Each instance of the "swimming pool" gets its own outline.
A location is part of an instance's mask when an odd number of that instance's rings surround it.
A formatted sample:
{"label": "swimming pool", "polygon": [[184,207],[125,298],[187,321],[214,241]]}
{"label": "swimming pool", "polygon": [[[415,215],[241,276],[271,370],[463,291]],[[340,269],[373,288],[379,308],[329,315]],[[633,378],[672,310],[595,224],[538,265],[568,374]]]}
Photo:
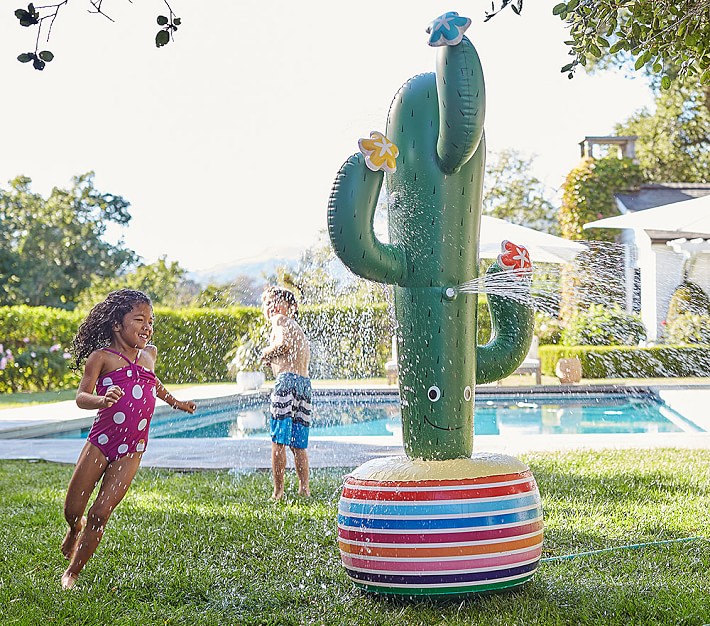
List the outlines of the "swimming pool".
{"label": "swimming pool", "polygon": [[[501,393],[488,391],[475,394],[475,435],[596,434],[697,432],[703,430],[670,409],[654,394],[646,390],[626,391],[596,391],[580,393]],[[268,439],[269,415],[268,394],[262,393],[247,397],[236,396],[198,405],[199,409],[194,415],[171,411],[157,411],[151,425],[151,438],[201,438]],[[395,390],[373,392],[319,392],[314,396],[314,418],[310,438],[337,439],[359,437],[391,437],[393,442],[401,437],[401,419],[399,397]],[[75,430],[51,436],[57,438],[85,438],[89,429]]]}

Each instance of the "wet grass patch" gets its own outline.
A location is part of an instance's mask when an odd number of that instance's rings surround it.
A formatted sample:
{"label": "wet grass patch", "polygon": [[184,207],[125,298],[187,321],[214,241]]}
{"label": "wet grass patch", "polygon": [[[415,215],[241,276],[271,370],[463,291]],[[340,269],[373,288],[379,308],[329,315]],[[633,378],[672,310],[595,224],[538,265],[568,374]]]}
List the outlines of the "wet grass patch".
{"label": "wet grass patch", "polygon": [[706,540],[666,543],[634,548],[622,547],[707,535],[710,519],[710,450],[630,450],[522,455],[537,477],[544,504],[546,529],[544,559],[616,547],[622,549],[541,564],[533,580],[513,592],[439,600],[393,598],[362,593],[349,582],[341,565],[337,545],[336,510],[345,469],[317,470],[312,473],[313,497],[307,500],[295,498],[295,476],[288,474],[289,491],[285,502],[270,503],[271,486],[269,473],[185,472],[141,469],[128,495],[110,521],[104,541],[71,592],[61,592],[58,580],[66,564],[58,549],[64,533],[62,502],[72,467],[42,462],[0,461],[0,525],[4,542],[0,560],[0,622],[4,624],[161,624],[364,624],[370,625],[469,624],[515,625],[558,624],[710,624],[710,543]]}

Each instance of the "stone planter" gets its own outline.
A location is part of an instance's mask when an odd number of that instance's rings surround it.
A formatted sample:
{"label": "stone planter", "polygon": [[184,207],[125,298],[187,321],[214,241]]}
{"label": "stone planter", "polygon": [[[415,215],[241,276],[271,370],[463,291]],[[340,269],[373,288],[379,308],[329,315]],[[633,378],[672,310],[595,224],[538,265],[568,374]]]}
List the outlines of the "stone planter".
{"label": "stone planter", "polygon": [[238,371],[236,378],[237,387],[239,391],[257,390],[265,383],[265,373],[258,371]]}

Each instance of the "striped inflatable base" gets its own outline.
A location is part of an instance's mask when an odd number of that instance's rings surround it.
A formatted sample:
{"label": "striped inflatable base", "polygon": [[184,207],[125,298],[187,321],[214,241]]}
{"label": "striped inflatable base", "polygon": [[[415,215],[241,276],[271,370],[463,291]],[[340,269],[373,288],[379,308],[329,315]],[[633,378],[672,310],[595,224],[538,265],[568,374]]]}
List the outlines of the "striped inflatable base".
{"label": "striped inflatable base", "polygon": [[363,465],[346,478],[338,510],[338,536],[341,558],[349,577],[358,586],[372,592],[405,595],[470,594],[506,589],[520,585],[532,577],[539,563],[543,539],[542,507],[536,482],[529,469],[517,459],[500,455],[478,455],[473,458],[450,461],[431,461],[411,460],[401,457],[373,460]]}

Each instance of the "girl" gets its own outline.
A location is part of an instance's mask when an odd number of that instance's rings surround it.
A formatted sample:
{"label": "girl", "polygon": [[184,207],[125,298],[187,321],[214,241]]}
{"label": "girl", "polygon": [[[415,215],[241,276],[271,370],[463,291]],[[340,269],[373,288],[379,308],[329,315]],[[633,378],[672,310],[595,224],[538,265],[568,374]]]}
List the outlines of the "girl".
{"label": "girl", "polygon": [[[125,495],[137,471],[147,445],[149,424],[154,410],[156,396],[175,408],[194,414],[196,403],[179,401],[170,394],[154,374],[157,350],[149,341],[153,333],[154,318],[150,298],[140,291],[123,289],[109,293],[105,301],[95,306],[80,326],[73,342],[76,368],[86,361],[83,375],[77,391],[76,402],[79,408],[98,411],[68,487],[64,509],[65,518],[69,527],[61,547],[62,553],[70,562],[61,579],[62,589],[70,589],[75,585],[78,575],[98,546],[110,515]],[[101,479],[101,487],[85,518],[84,513],[91,494]]]}

